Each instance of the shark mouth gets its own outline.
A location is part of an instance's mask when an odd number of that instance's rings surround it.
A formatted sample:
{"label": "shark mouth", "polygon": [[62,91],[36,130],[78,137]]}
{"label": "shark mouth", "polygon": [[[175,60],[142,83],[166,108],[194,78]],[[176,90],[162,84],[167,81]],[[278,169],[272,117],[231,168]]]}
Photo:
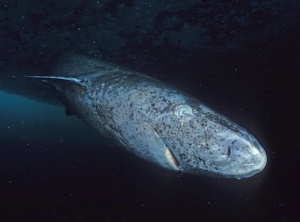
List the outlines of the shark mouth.
{"label": "shark mouth", "polygon": [[166,147],[165,154],[166,157],[170,165],[176,170],[180,170],[181,166],[180,168],[180,165],[173,152],[169,147]]}

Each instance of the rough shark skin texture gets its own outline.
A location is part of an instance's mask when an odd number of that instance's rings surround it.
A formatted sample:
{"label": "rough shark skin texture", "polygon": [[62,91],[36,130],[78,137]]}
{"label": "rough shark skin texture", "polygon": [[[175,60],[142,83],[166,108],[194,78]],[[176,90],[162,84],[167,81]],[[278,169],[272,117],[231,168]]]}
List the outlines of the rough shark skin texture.
{"label": "rough shark skin texture", "polygon": [[267,161],[266,153],[256,139],[245,130],[225,117],[209,108],[197,100],[159,81],[152,78],[105,61],[100,61],[79,55],[70,55],[63,59],[51,76],[30,76],[52,83],[59,94],[63,102],[76,116],[106,137],[115,140],[123,147],[146,160],[171,170],[194,174],[205,174],[213,176],[240,178],[249,177],[263,170]]}

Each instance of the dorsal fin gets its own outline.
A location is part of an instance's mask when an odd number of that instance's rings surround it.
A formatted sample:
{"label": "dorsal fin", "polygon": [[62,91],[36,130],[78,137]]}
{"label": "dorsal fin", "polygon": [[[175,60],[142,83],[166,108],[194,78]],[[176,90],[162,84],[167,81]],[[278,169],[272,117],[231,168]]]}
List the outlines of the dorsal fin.
{"label": "dorsal fin", "polygon": [[74,77],[79,78],[83,76],[86,76],[93,73],[96,73],[100,71],[107,70],[111,69],[112,65],[105,61],[99,60],[98,60],[94,57],[84,55],[76,54],[68,54],[64,56],[63,56],[58,64],[57,64],[52,73],[53,76]]}
{"label": "dorsal fin", "polygon": [[46,81],[51,80],[55,80],[70,81],[76,83],[81,84],[83,80],[79,79],[80,78],[70,77],[54,76],[26,76],[26,75],[23,77],[29,78],[42,79],[40,80]]}

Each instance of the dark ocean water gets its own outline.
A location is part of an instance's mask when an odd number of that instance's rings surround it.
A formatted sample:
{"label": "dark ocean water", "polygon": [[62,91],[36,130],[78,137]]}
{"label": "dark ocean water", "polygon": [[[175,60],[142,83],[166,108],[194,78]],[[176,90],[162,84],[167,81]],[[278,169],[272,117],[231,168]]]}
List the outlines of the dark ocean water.
{"label": "dark ocean water", "polygon": [[[219,16],[230,13],[214,1],[201,1],[207,9],[212,8],[212,14],[206,15],[198,4],[186,12],[178,9],[176,4],[157,16],[154,27],[147,27],[142,32],[140,24],[133,28],[131,14],[127,11],[140,1],[113,1],[104,5],[105,13],[111,13],[114,17],[104,16],[97,20],[100,15],[93,1],[66,1],[61,4],[46,1],[48,7],[37,7],[41,4],[31,0],[24,4],[1,4],[0,25],[0,65],[1,71],[0,90],[0,221],[257,221],[299,221],[299,178],[300,173],[299,116],[300,33],[299,20],[289,20],[289,10],[294,12],[291,7],[282,8],[282,13],[275,14],[278,4],[273,11],[269,1],[262,1],[264,12],[252,10],[254,25],[247,31],[247,11],[258,4],[253,1],[246,5],[246,10],[236,10],[238,18],[246,19],[239,31],[236,20],[224,19],[229,23],[219,27]],[[120,61],[178,88],[197,98],[244,127],[258,139],[267,152],[268,160],[266,168],[255,176],[241,180],[179,174],[165,170],[144,161],[103,138],[75,117],[66,116],[63,107],[46,104],[8,93],[25,87],[23,73],[47,74],[52,66],[49,59],[71,49],[78,52],[84,50],[97,54],[108,52],[105,57]],[[187,33],[177,36],[178,23],[170,18],[179,16],[183,27],[195,25],[194,17],[188,13],[198,13],[197,9],[204,15],[198,15],[200,23],[208,26],[209,32],[204,38],[213,38],[205,46],[205,42],[193,47],[195,36],[190,32],[191,38],[185,41]],[[240,1],[226,1],[239,9],[245,6]],[[169,33],[174,24],[174,33],[163,38],[165,28]],[[241,33],[233,36],[230,25]],[[184,48],[176,47],[178,37],[182,42]],[[127,12],[130,16],[124,23],[122,19]],[[10,76],[8,71],[20,65]],[[118,22],[125,28],[121,32],[118,28]],[[16,81],[10,81],[17,71]],[[107,27],[103,32],[97,25]],[[114,39],[112,34],[119,33],[118,38]],[[194,54],[181,54],[189,52],[189,46]],[[206,57],[207,53],[200,50],[207,49],[210,54]],[[37,96],[43,92],[33,91]],[[286,12],[288,17],[279,17]],[[157,41],[162,44],[156,48]],[[107,42],[97,40],[104,38]],[[123,42],[126,47],[121,49]],[[147,12],[149,7],[144,5]]]}

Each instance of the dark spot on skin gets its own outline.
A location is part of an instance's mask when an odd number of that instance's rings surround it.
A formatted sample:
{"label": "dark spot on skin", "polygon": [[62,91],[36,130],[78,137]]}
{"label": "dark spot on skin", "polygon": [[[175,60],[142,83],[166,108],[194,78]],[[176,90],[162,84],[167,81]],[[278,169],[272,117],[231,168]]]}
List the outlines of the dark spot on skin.
{"label": "dark spot on skin", "polygon": [[179,154],[179,155],[182,160],[186,160],[187,158],[188,157],[184,154]]}

